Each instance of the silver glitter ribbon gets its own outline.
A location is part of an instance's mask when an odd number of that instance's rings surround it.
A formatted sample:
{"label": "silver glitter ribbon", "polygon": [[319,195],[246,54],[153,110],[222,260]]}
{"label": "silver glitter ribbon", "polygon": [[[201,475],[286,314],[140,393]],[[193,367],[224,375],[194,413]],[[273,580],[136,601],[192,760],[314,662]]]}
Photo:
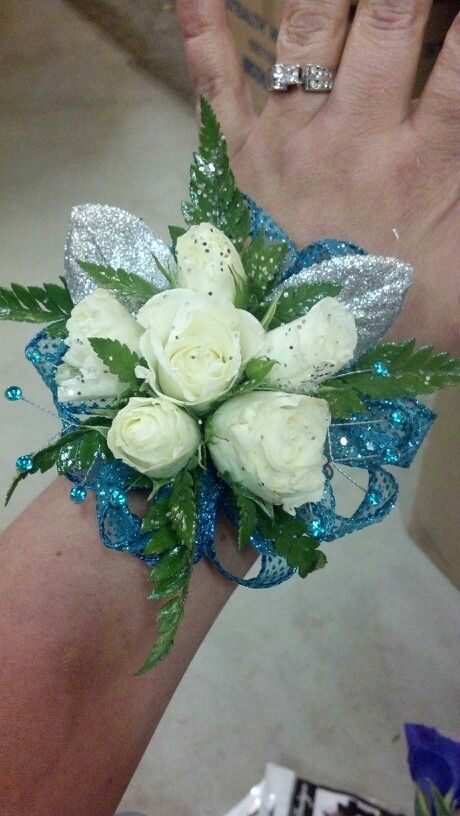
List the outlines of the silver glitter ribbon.
{"label": "silver glitter ribbon", "polygon": [[[167,244],[150,230],[142,220],[121,209],[105,205],[86,204],[73,208],[65,250],[65,269],[67,282],[73,302],[78,302],[98,286],[78,264],[81,260],[128,271],[150,282],[162,291],[170,285],[157,265],[156,258],[166,270],[174,271],[177,265]],[[355,360],[385,335],[401,310],[404,297],[413,279],[413,272],[411,266],[397,259],[379,256],[350,254],[310,266],[286,279],[271,295],[296,287],[303,283],[334,282],[343,285],[338,300],[348,306],[354,315],[358,334],[358,342],[355,354]],[[125,299],[124,305],[133,310],[139,305]]]}
{"label": "silver glitter ribbon", "polygon": [[413,279],[413,271],[411,266],[394,258],[366,255],[351,254],[344,257],[337,257],[309,267],[291,276],[270,294],[270,299],[278,292],[297,287],[302,283],[335,282],[342,285],[342,289],[337,299],[349,307],[354,316],[358,335],[358,342],[355,354],[356,360],[369,348],[379,342],[389,329],[402,309],[403,299]]}
{"label": "silver glitter ribbon", "polygon": [[[84,261],[133,273],[150,282],[160,290],[169,289],[169,284],[157,265],[156,258],[166,270],[174,271],[176,267],[174,258],[167,244],[150,230],[142,220],[119,208],[106,205],[86,204],[75,207],[72,211],[70,225],[66,241],[64,260],[66,279],[73,302],[77,303],[97,288],[97,284],[79,267],[78,261]],[[137,305],[130,301],[119,298],[128,308],[132,309]]]}

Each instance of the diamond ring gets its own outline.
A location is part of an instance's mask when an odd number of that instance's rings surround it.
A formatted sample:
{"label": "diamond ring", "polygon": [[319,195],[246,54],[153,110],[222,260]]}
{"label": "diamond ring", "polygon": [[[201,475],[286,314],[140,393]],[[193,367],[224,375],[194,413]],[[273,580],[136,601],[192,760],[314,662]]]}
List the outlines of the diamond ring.
{"label": "diamond ring", "polygon": [[270,78],[268,85],[269,89],[273,91],[287,91],[289,87],[302,86],[302,69],[300,65],[276,63],[271,68]]}
{"label": "diamond ring", "polygon": [[286,91],[293,87],[301,87],[308,92],[330,92],[333,86],[336,70],[328,67],[314,64],[308,64],[304,66],[293,64],[275,63],[271,68],[268,86],[269,90],[274,91]]}

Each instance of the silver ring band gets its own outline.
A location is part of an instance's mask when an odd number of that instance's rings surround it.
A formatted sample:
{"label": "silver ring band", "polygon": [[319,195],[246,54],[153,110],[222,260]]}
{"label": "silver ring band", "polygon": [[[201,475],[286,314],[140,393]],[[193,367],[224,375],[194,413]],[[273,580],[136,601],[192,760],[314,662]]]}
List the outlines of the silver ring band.
{"label": "silver ring band", "polygon": [[333,86],[336,70],[328,67],[315,64],[309,64],[302,66],[297,64],[275,63],[271,69],[268,84],[269,91],[280,91],[284,92],[293,87],[301,87],[307,92],[319,93],[330,92]]}

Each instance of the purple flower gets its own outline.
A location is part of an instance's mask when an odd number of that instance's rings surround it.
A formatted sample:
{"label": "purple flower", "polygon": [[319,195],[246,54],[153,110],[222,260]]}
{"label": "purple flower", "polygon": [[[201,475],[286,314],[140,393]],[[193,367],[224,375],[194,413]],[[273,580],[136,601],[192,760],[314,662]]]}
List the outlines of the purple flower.
{"label": "purple flower", "polygon": [[427,798],[428,802],[432,805],[431,785],[435,786],[444,797],[448,792],[452,795],[454,808],[460,807],[460,743],[445,737],[434,729],[423,725],[406,724],[405,729],[408,746],[408,760],[412,779]]}

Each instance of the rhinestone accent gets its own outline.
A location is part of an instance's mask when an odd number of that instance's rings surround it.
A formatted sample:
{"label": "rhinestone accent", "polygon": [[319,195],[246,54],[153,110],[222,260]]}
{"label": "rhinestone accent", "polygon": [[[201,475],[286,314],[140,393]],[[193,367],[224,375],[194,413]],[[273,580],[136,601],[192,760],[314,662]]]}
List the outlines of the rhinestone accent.
{"label": "rhinestone accent", "polygon": [[5,398],[9,401],[17,401],[22,400],[23,396],[23,392],[20,386],[13,385],[8,387],[4,393]]}
{"label": "rhinestone accent", "polygon": [[302,74],[301,67],[298,65],[277,63],[272,66],[269,84],[269,88],[274,91],[285,91],[290,87],[300,86],[302,83]]}
{"label": "rhinestone accent", "polygon": [[302,67],[302,83],[305,91],[310,92],[330,92],[333,87],[336,70],[334,69],[319,65],[309,64]]}
{"label": "rhinestone accent", "polygon": [[85,500],[87,496],[87,492],[85,488],[81,486],[74,486],[70,491],[70,499],[75,503],[81,503]]}
{"label": "rhinestone accent", "polygon": [[16,461],[16,466],[17,470],[23,473],[29,473],[33,468],[33,458],[27,455],[21,455]]}

